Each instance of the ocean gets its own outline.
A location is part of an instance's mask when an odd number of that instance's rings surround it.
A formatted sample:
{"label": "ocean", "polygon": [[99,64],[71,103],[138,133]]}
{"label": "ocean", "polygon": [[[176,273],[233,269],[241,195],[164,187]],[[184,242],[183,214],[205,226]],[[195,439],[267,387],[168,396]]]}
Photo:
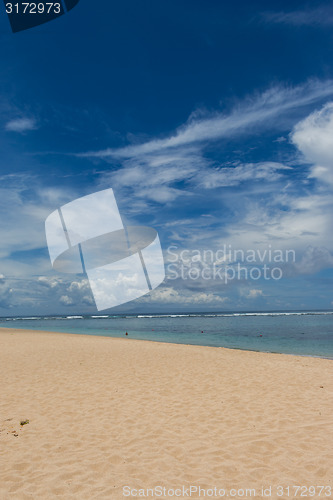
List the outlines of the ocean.
{"label": "ocean", "polygon": [[26,329],[125,338],[128,332],[128,338],[171,343],[221,347],[246,350],[324,357],[333,359],[333,311],[306,312],[251,312],[167,314],[109,315],[88,315],[41,317],[10,317],[0,318],[0,327]]}

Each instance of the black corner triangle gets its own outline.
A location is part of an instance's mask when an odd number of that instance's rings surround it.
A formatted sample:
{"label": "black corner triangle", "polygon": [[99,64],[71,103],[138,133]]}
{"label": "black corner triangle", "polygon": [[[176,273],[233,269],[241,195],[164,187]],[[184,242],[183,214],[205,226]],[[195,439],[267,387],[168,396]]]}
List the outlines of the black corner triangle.
{"label": "black corner triangle", "polygon": [[78,4],[80,0],[64,0],[67,11],[71,10],[72,9]]}

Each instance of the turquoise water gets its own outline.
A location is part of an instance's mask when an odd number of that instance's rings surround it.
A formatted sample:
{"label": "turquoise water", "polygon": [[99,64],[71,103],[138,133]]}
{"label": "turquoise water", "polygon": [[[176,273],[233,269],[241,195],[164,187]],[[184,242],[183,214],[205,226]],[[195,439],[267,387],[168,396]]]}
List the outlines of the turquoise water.
{"label": "turquoise water", "polygon": [[133,315],[119,316],[111,315],[17,318],[0,318],[0,327],[7,327],[94,335],[114,337],[124,337],[127,331],[129,338],[164,342],[221,347],[270,352],[305,355],[333,358],[333,312],[276,312],[274,313],[216,313],[189,314]]}

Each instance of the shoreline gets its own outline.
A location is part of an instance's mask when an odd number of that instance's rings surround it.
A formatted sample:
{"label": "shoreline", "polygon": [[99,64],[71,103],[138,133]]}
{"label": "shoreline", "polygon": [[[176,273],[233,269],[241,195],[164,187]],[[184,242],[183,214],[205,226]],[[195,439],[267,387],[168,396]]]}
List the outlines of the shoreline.
{"label": "shoreline", "polygon": [[[321,484],[332,487],[333,451],[329,437],[331,430],[331,401],[333,381],[333,366],[330,360],[308,357],[147,341],[135,339],[0,328],[0,498],[4,500],[97,498],[101,500],[122,499],[125,485],[135,489],[153,488],[160,485],[170,488],[194,485],[203,488],[260,488],[271,485],[274,490],[270,498],[277,499],[277,486]],[[29,420],[25,426],[19,422]]]}
{"label": "shoreline", "polygon": [[180,343],[157,340],[138,339],[125,337],[118,337],[107,335],[98,334],[94,335],[89,333],[84,333],[63,332],[51,330],[37,330],[24,328],[20,328],[0,327],[0,331],[15,331],[41,333],[47,334],[66,335],[73,335],[79,337],[86,337],[86,336],[95,338],[99,337],[122,340],[129,340],[133,341],[155,343],[159,344],[176,345],[174,346],[181,345],[193,347],[203,347],[215,349],[224,349],[234,351],[248,352],[278,355],[282,355],[289,356],[306,358],[323,359],[332,361],[333,357],[322,356],[318,355],[286,353],[282,352],[272,351],[266,351],[251,349],[244,349],[236,347],[213,346],[211,345],[196,344]]}

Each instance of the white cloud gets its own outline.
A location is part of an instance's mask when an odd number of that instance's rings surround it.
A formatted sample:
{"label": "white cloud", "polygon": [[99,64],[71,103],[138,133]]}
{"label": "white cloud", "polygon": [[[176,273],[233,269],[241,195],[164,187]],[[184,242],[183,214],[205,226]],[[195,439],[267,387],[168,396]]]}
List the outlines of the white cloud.
{"label": "white cloud", "polygon": [[73,299],[70,297],[66,295],[62,296],[61,296],[59,300],[62,305],[68,306],[73,305]]}
{"label": "white cloud", "polygon": [[255,248],[264,249],[270,244],[272,248],[281,250],[294,249],[299,259],[307,246],[333,248],[333,198],[329,195],[325,196],[315,195],[302,196],[288,195],[284,197],[272,192],[271,200],[249,197],[243,201],[243,205],[238,201],[237,207],[238,217],[233,219],[224,229],[225,236],[217,238],[216,242],[220,247],[225,243],[232,243],[233,247],[242,249]]}
{"label": "white cloud", "polygon": [[333,102],[329,102],[320,110],[314,112],[296,125],[291,135],[292,141],[303,154],[307,161],[313,164],[311,176],[325,182],[333,183]]}
{"label": "white cloud", "polygon": [[100,186],[112,185],[116,192],[122,191],[127,199],[129,192],[133,204],[133,199],[139,199],[150,200],[161,203],[167,203],[174,200],[178,197],[190,194],[178,187],[179,183],[187,182],[204,169],[209,162],[202,157],[200,153],[196,150],[186,148],[186,151],[179,151],[178,154],[153,154],[145,155],[124,160],[122,168],[110,172],[103,175],[100,181]]}
{"label": "white cloud", "polygon": [[284,114],[301,107],[308,106],[333,94],[333,81],[329,80],[322,82],[314,80],[298,87],[288,88],[275,87],[256,97],[247,100],[237,106],[229,113],[218,113],[205,117],[198,113],[193,113],[187,123],[181,127],[171,136],[161,139],[153,139],[142,144],[131,145],[117,149],[107,149],[99,151],[83,153],[78,156],[104,159],[117,158],[130,158],[155,154],[159,154],[174,151],[207,142],[229,137],[238,136],[242,133],[253,133],[254,127],[275,127],[277,117],[281,118]]}
{"label": "white cloud", "polygon": [[94,301],[92,295],[89,283],[87,279],[83,279],[79,281],[72,281],[69,286],[66,287],[66,293],[59,298],[59,302],[63,305],[70,306],[75,306],[82,307],[82,305],[87,305],[89,306],[94,305]]}
{"label": "white cloud", "polygon": [[37,123],[35,119],[31,118],[19,118],[11,120],[5,124],[5,130],[12,132],[24,133],[25,132],[37,129]]}
{"label": "white cloud", "polygon": [[299,263],[297,263],[295,267],[299,274],[314,274],[322,269],[329,268],[333,268],[333,256],[331,252],[326,248],[321,247],[321,248],[309,246],[306,250],[301,259]]}
{"label": "white cloud", "polygon": [[240,295],[245,298],[248,299],[256,299],[260,297],[263,297],[263,290],[259,289],[240,289]]}
{"label": "white cloud", "polygon": [[[312,82],[300,88],[267,93],[258,98],[239,106],[227,115],[219,113],[206,118],[194,114],[187,123],[167,139],[153,139],[144,144],[90,154],[107,160],[121,158],[122,169],[111,171],[101,177],[101,187],[112,186],[118,198],[124,200],[124,206],[141,213],[150,201],[166,203],[177,199],[177,214],[172,213],[165,226],[170,242],[180,241],[182,248],[200,247],[217,249],[227,242],[240,249],[261,248],[268,244],[280,249],[291,248],[299,252],[299,265],[294,267],[294,272],[301,274],[311,273],[332,265],[330,250],[333,246],[333,200],[331,191],[333,119],[333,103],[329,103],[297,124],[291,135],[292,142],[304,156],[307,163],[303,173],[304,187],[300,186],[291,176],[284,176],[292,170],[282,163],[270,161],[254,163],[228,163],[217,166],[210,156],[204,157],[206,143],[232,135],[237,136],[249,129],[258,131],[258,126],[273,126],[280,113],[311,104],[333,93],[333,82],[322,84]],[[31,274],[32,269],[47,273],[51,268],[47,255],[38,261],[32,259],[23,263],[11,257],[13,253],[45,248],[44,223],[46,216],[57,207],[77,197],[77,193],[63,190],[37,186],[31,177],[5,176],[1,179],[0,208],[6,216],[0,219],[0,231],[7,236],[1,241],[0,252],[3,267],[0,272],[11,270],[17,274]],[[78,278],[67,282],[53,278],[41,277],[31,288],[31,296],[68,306],[94,305],[89,284]],[[207,283],[199,283],[195,291],[186,288],[189,284],[176,282],[179,289],[162,287],[140,301],[165,304],[204,305],[224,303],[227,299],[220,296],[221,289],[207,288]],[[247,290],[244,298],[253,299],[262,297],[262,291],[257,289]],[[318,189],[318,183],[307,182],[308,168],[311,176],[326,182],[326,187]],[[189,202],[185,208],[180,199],[196,203],[189,217]],[[245,188],[231,189],[246,182]],[[205,221],[200,216],[200,210],[205,212]],[[216,188],[219,199],[213,197]],[[158,222],[165,222],[162,214]],[[303,251],[311,245],[312,250]],[[213,215],[208,213],[211,206]],[[326,169],[322,175],[320,169]],[[149,216],[155,216],[151,210]]]}
{"label": "white cloud", "polygon": [[0,277],[0,308],[11,308],[12,306],[13,291],[3,274],[1,274]]}
{"label": "white cloud", "polygon": [[223,167],[210,170],[199,176],[203,179],[200,183],[204,188],[209,189],[220,187],[235,186],[243,182],[257,180],[270,182],[275,181],[281,178],[281,173],[278,171],[285,170],[289,170],[290,168],[279,163],[273,162],[260,162],[258,163],[252,163],[236,165],[233,167]]}
{"label": "white cloud", "polygon": [[44,276],[40,276],[37,281],[40,285],[44,286],[49,289],[53,289],[58,287],[60,283],[56,278],[48,278]]}
{"label": "white cloud", "polygon": [[140,302],[160,303],[167,304],[178,304],[195,305],[222,304],[229,299],[226,297],[221,297],[218,295],[212,293],[198,292],[192,292],[178,291],[171,287],[165,288],[160,287],[154,290],[148,297],[144,297],[140,299]]}
{"label": "white cloud", "polygon": [[291,25],[294,26],[328,26],[328,27],[333,25],[333,10],[331,6],[324,8],[317,8],[313,9],[305,8],[301,10],[292,11],[288,12],[265,12],[261,14],[261,18],[267,22],[271,23]]}
{"label": "white cloud", "polygon": [[19,259],[12,259],[12,253],[27,252],[46,247],[45,232],[45,220],[50,213],[58,207],[76,197],[77,194],[66,189],[60,190],[41,186],[40,182],[37,178],[27,174],[13,174],[0,176],[0,231],[3,236],[0,241],[0,255],[1,261],[0,272],[12,275],[20,275],[33,274],[32,267],[39,268],[38,274],[45,273],[51,266],[46,252],[45,257],[36,257],[27,261],[23,258]]}
{"label": "white cloud", "polygon": [[34,309],[40,311],[42,308],[52,312],[60,306],[81,308],[85,306],[91,307],[95,305],[88,281],[83,278],[75,277],[73,281],[69,277],[49,275],[51,276],[40,276],[36,278],[35,276],[7,277],[0,279],[0,307],[12,308],[14,306],[26,307],[32,310]]}
{"label": "white cloud", "polygon": [[333,94],[333,81],[310,81],[306,84],[293,88],[275,88],[241,102],[228,113],[217,112],[208,116],[201,113],[193,113],[186,123],[166,138],[149,140],[142,144],[129,145],[118,149],[108,149],[101,151],[84,153],[80,156],[96,158],[107,161],[121,161],[121,167],[102,174],[100,178],[100,188],[110,184],[115,190],[120,203],[124,200],[124,206],[128,206],[128,199],[131,199],[129,213],[148,211],[152,203],[169,204],[180,198],[201,194],[203,189],[212,189],[235,186],[244,182],[261,184],[261,189],[269,192],[268,184],[283,181],[288,166],[274,161],[263,161],[255,163],[236,162],[219,165],[209,156],[205,154],[206,148],[211,142],[230,137],[238,138],[245,133],[250,134],[257,133],[263,128],[276,127],[278,122],[284,126],[283,117],[299,112],[300,108],[305,108]]}

